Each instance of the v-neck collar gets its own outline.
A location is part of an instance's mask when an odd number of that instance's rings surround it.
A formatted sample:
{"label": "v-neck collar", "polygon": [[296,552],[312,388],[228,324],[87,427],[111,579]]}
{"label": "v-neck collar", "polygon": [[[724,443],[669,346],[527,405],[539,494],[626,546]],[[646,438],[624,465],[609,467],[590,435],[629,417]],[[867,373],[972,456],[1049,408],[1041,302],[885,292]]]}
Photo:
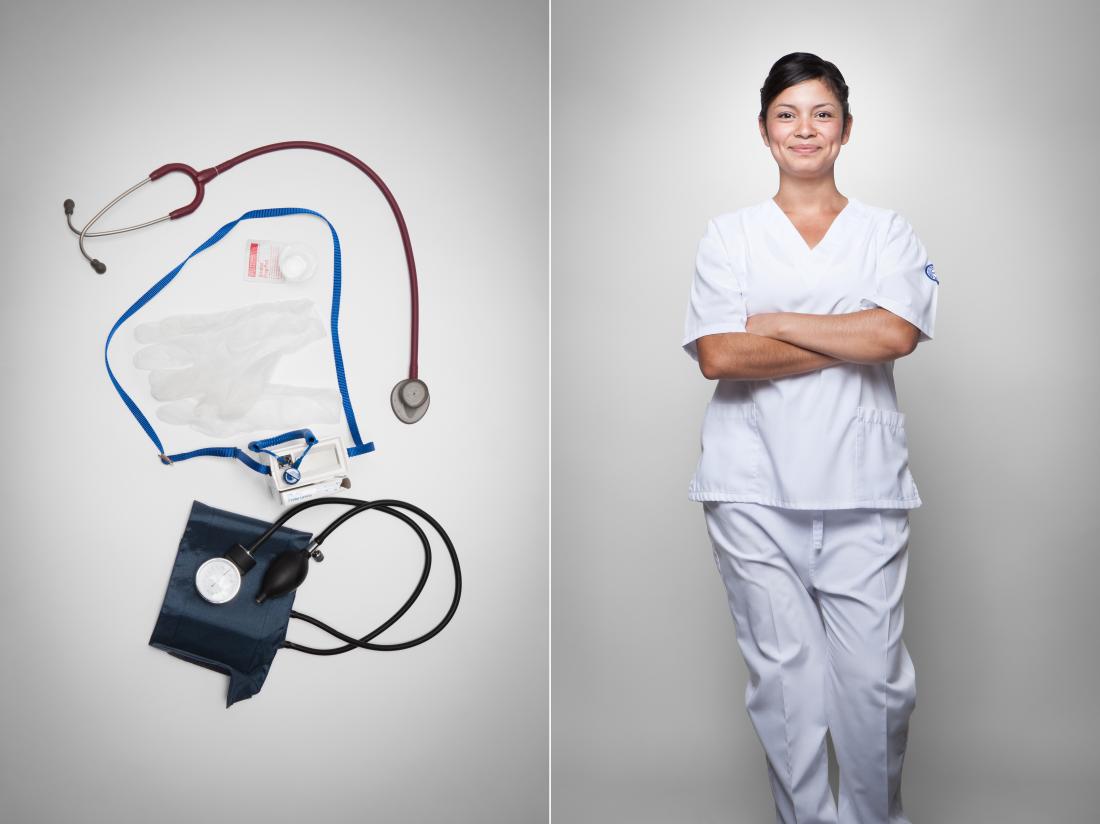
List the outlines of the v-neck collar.
{"label": "v-neck collar", "polygon": [[773,198],[769,196],[768,201],[777,215],[797,240],[800,248],[805,254],[813,255],[830,240],[838,223],[848,212],[852,211],[852,206],[855,201],[853,197],[848,197],[848,201],[845,206],[834,218],[819,242],[811,248],[786,213]]}

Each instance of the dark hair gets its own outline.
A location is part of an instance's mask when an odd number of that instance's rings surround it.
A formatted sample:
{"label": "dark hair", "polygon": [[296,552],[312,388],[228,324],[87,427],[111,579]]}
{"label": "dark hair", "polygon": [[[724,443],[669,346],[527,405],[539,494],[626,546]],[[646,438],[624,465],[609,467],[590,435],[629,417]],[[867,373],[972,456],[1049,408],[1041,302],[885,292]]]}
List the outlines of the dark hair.
{"label": "dark hair", "polygon": [[778,95],[787,88],[807,80],[820,79],[838,99],[842,107],[843,125],[846,126],[851,116],[848,101],[848,88],[840,71],[834,64],[810,53],[796,52],[784,56],[774,63],[760,91],[761,101],[760,119],[765,119],[768,108]]}

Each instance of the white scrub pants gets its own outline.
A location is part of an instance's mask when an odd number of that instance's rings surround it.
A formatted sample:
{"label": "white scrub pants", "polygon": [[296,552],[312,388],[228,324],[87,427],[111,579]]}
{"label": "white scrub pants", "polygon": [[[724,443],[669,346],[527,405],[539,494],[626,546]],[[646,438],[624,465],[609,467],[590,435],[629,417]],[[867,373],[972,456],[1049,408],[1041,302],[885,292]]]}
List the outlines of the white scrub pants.
{"label": "white scrub pants", "polygon": [[[792,510],[749,503],[707,502],[704,509],[716,561],[727,590],[737,638],[749,672],[745,701],[750,719],[765,750],[778,823],[783,824],[911,824],[902,810],[900,787],[909,718],[915,706],[915,670],[902,639],[903,619],[902,596],[908,564],[909,517],[905,509]],[[830,731],[840,771],[839,798],[835,805],[828,781],[826,731]]]}

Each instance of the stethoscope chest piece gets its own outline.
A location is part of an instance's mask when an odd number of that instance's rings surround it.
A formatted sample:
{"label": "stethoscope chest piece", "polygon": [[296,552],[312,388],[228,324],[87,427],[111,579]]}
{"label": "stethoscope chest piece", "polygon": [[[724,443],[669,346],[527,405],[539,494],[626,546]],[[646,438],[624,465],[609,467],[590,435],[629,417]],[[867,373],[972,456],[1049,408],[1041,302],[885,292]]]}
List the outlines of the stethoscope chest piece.
{"label": "stethoscope chest piece", "polygon": [[406,379],[399,382],[394,388],[391,394],[391,405],[395,414],[399,420],[409,424],[417,422],[426,412],[430,402],[430,398],[426,384],[418,379]]}

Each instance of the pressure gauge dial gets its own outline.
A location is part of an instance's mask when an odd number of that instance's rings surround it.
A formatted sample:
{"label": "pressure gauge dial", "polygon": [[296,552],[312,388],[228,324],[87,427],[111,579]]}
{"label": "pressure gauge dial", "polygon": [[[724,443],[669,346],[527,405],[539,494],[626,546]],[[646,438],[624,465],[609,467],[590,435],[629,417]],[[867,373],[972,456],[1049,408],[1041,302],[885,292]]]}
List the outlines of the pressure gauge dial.
{"label": "pressure gauge dial", "polygon": [[239,592],[241,585],[241,571],[234,562],[224,557],[215,557],[204,562],[198,569],[196,573],[196,586],[201,596],[207,601],[213,604],[223,604],[233,599]]}

